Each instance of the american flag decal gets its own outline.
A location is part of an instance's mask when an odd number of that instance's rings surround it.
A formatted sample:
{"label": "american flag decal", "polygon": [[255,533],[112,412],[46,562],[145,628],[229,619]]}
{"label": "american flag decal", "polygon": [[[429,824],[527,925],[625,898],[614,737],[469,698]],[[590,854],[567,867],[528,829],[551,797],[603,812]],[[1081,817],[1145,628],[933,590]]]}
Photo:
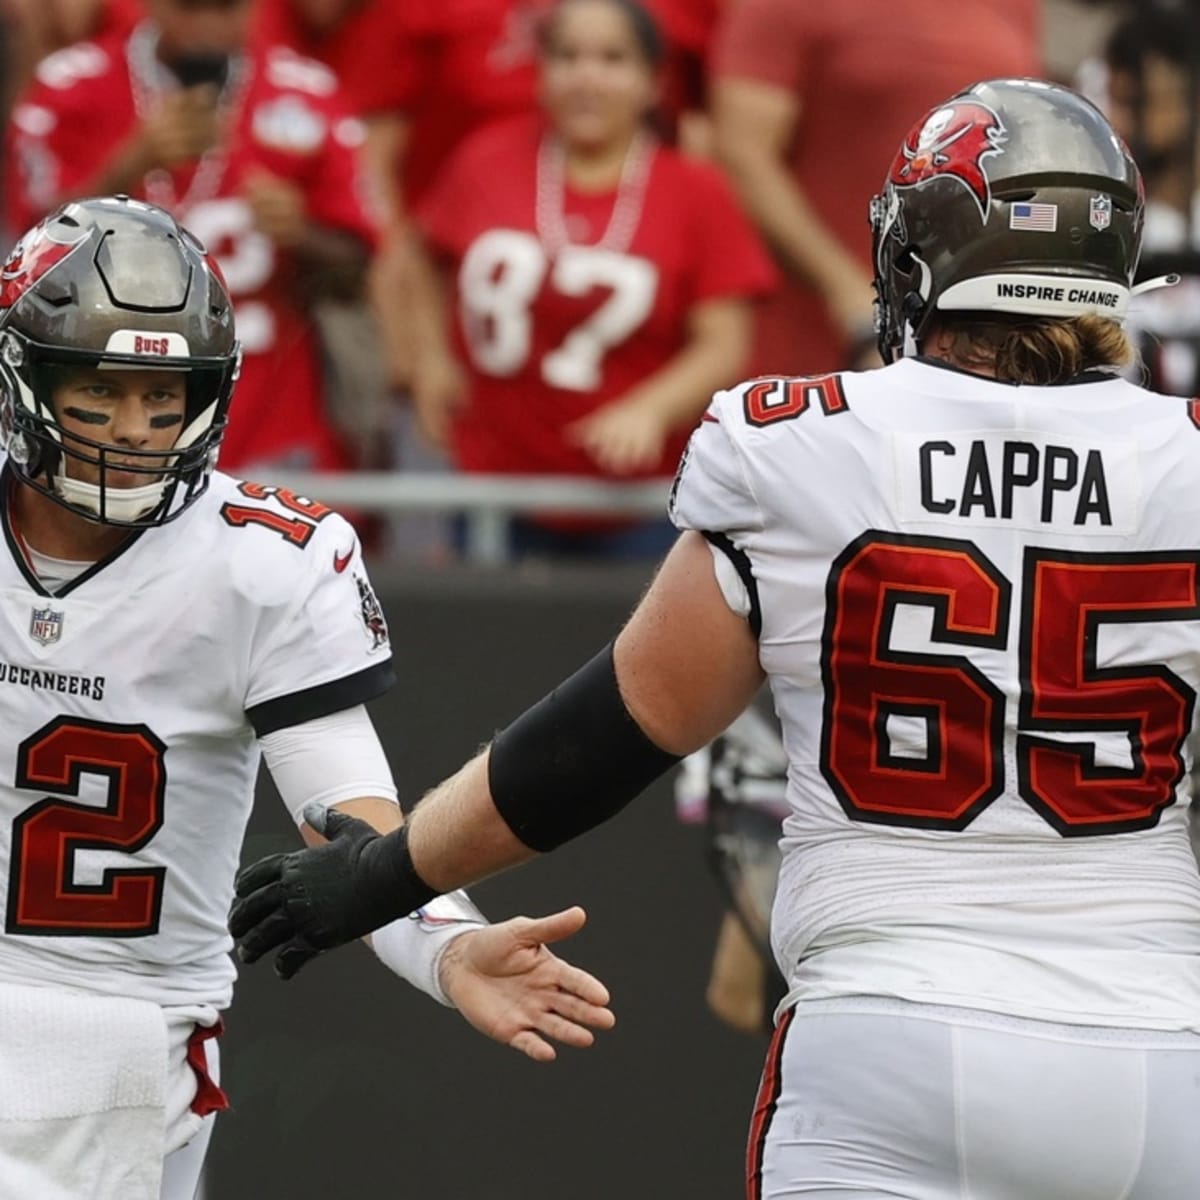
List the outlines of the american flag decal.
{"label": "american flag decal", "polygon": [[1057,220],[1058,208],[1056,204],[1026,202],[1013,203],[1010,210],[1010,229],[1055,232],[1057,228]]}

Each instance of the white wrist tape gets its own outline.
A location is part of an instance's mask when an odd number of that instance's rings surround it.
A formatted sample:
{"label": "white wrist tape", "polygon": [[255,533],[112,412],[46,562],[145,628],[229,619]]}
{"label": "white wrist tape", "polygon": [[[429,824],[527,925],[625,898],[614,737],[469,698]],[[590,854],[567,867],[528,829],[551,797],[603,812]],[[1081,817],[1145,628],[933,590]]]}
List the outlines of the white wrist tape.
{"label": "white wrist tape", "polygon": [[442,956],[454,940],[464,933],[484,927],[489,924],[464,891],[460,890],[434,899],[414,913],[376,930],[371,936],[372,947],[380,961],[396,974],[443,1005],[454,1007],[441,986],[439,972]]}

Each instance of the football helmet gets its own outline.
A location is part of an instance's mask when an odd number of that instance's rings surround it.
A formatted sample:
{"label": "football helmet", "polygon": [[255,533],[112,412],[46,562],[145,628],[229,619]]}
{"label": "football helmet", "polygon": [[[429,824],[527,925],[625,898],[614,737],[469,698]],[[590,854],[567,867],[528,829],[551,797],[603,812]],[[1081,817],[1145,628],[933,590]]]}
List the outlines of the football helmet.
{"label": "football helmet", "polygon": [[[1069,318],[1092,312],[1122,320],[1132,294],[1143,226],[1144,193],[1140,173],[1127,148],[1097,108],[1069,88],[1029,78],[979,82],[930,111],[912,128],[891,165],[881,191],[871,202],[878,344],[885,362],[914,352],[935,311],[964,311]],[[1138,291],[1170,280],[1139,285]]]}
{"label": "football helmet", "polygon": [[[0,441],[7,450],[10,468],[18,478],[77,514],[104,524],[140,528],[160,525],[178,516],[204,492],[215,465],[240,360],[230,300],[217,270],[201,244],[163,209],[122,196],[69,202],[23,236],[0,272]],[[126,489],[107,485],[117,447],[72,433],[67,443],[51,402],[54,380],[61,369],[72,367],[172,369],[186,373],[186,403],[182,429],[170,453],[120,447],[119,471],[142,477],[145,482]],[[71,458],[98,466],[98,483],[83,482],[67,473]]]}

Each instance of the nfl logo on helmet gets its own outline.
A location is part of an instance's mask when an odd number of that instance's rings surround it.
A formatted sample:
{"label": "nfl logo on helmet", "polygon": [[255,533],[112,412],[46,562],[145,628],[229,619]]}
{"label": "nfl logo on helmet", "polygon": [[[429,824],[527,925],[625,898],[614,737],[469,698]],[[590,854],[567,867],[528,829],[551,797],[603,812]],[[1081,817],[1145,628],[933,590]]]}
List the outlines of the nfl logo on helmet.
{"label": "nfl logo on helmet", "polygon": [[1112,199],[1104,195],[1098,195],[1091,198],[1090,203],[1089,222],[1098,232],[1107,229],[1111,222],[1113,206]]}
{"label": "nfl logo on helmet", "polygon": [[30,635],[38,642],[43,645],[54,643],[60,639],[63,626],[64,614],[48,607],[43,609],[33,608],[30,626]]}

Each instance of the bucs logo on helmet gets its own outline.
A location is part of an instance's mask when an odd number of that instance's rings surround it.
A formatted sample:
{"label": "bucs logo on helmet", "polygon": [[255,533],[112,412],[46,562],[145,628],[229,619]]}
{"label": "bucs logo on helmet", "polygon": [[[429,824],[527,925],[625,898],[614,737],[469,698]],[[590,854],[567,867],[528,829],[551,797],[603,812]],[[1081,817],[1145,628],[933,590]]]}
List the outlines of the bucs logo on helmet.
{"label": "bucs logo on helmet", "polygon": [[975,200],[983,220],[987,219],[990,207],[990,185],[983,168],[983,160],[988,156],[1003,153],[1006,131],[998,114],[986,105],[974,100],[956,100],[931,112],[909,133],[892,165],[887,180],[897,188],[914,187],[941,176],[954,179],[969,191]]}
{"label": "bucs logo on helmet", "polygon": [[29,231],[15,246],[0,271],[0,312],[9,309],[29,290],[84,243],[89,232],[81,226],[78,230],[78,236],[69,241],[59,240],[63,231],[60,224],[53,235],[46,225],[41,225]]}

